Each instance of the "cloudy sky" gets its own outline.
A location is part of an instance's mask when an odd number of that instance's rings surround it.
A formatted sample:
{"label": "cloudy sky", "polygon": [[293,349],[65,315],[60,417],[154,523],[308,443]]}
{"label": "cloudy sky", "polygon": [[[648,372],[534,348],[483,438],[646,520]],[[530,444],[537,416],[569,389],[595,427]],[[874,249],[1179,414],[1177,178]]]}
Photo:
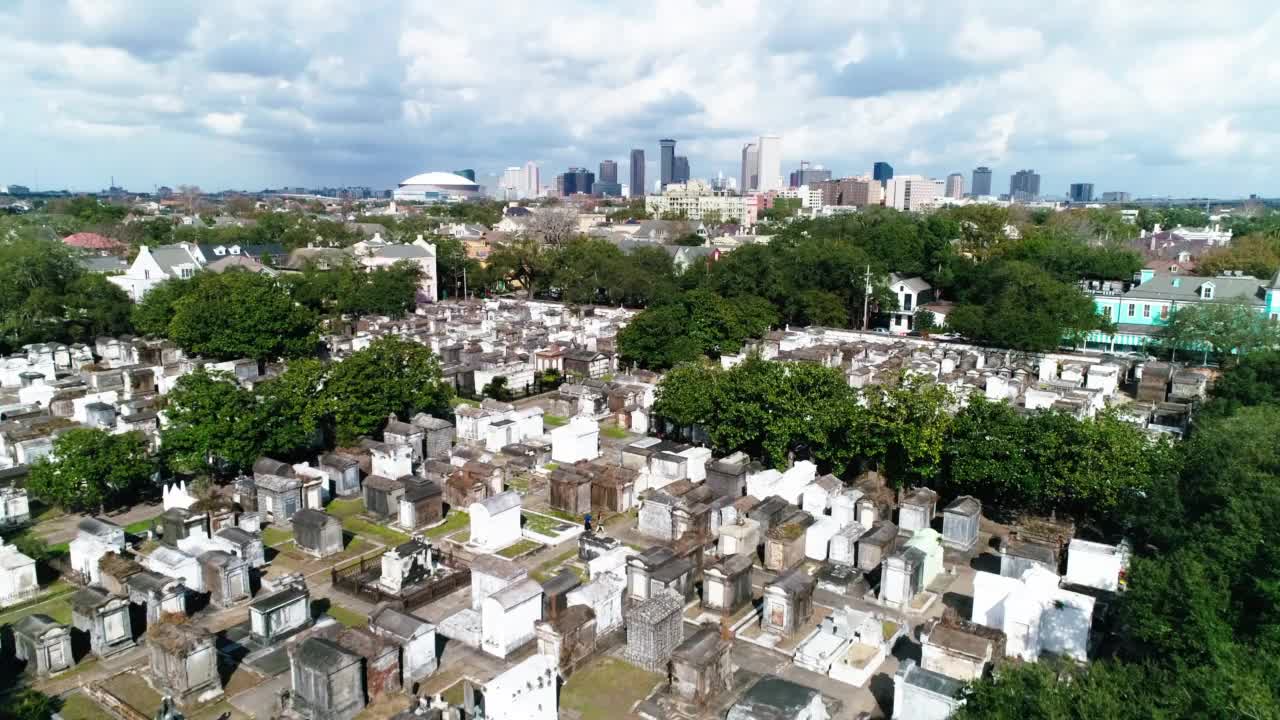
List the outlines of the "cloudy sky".
{"label": "cloudy sky", "polygon": [[1045,193],[1062,193],[1073,180],[1141,195],[1280,196],[1280,6],[1273,1],[955,2],[888,0],[577,2],[451,2],[379,0],[227,0],[200,4],[146,0],[0,0],[0,182],[89,190],[105,187],[111,178],[133,189],[193,182],[207,189],[352,184],[385,188],[418,171],[472,167],[484,176],[532,159],[542,166],[544,182],[565,167],[616,159],[624,176],[630,147],[645,148],[653,177],[659,137],[676,137],[696,177],[737,174],[741,145],[759,133],[782,133],[784,173],[805,159],[849,175],[865,172],[875,160],[887,160],[901,173],[945,174],[990,164],[999,188],[1021,166],[1039,169]]}

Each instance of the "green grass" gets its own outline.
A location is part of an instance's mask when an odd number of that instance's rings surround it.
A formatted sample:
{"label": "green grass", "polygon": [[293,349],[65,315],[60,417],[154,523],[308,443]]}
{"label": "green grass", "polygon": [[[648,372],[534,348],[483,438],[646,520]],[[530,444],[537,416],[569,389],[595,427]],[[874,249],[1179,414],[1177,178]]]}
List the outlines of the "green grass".
{"label": "green grass", "polygon": [[364,505],[363,500],[359,498],[353,499],[336,499],[330,502],[325,508],[326,512],[338,518],[343,519],[357,515],[364,512]]}
{"label": "green grass", "polygon": [[529,529],[533,532],[553,537],[557,535],[555,528],[564,523],[560,520],[542,515],[525,512],[522,514],[525,519],[524,527]]}
{"label": "green grass", "polygon": [[262,532],[262,540],[265,546],[273,547],[284,543],[294,538],[293,531],[287,529],[272,527],[267,527]]}
{"label": "green grass", "polygon": [[558,427],[567,424],[569,420],[569,417],[558,415],[548,413],[543,415],[544,422],[544,426],[551,428]]}
{"label": "green grass", "polygon": [[441,693],[443,699],[453,706],[461,706],[464,702],[464,685],[463,681],[459,681]]}
{"label": "green grass", "polygon": [[449,536],[448,539],[458,543],[464,544],[468,542],[470,538],[470,530],[466,529]]}
{"label": "green grass", "polygon": [[449,514],[444,523],[440,525],[425,531],[425,535],[430,538],[438,538],[446,536],[466,527],[469,527],[469,514],[462,511],[454,511]]}
{"label": "green grass", "polygon": [[559,466],[559,464],[554,462],[545,464],[543,468],[550,472],[556,470]]}
{"label": "green grass", "polygon": [[605,424],[600,427],[600,433],[609,438],[617,440],[625,439],[630,436],[628,431],[612,424]]}
{"label": "green grass", "polygon": [[387,545],[398,545],[409,541],[410,537],[403,533],[393,530],[388,527],[376,524],[359,517],[348,517],[343,520],[343,528],[351,533],[380,542]]}
{"label": "green grass", "polygon": [[65,720],[97,720],[112,717],[103,707],[81,691],[76,691],[68,696],[58,714]]}
{"label": "green grass", "polygon": [[66,511],[56,506],[47,506],[37,501],[31,501],[29,507],[31,518],[31,522],[37,524],[58,518],[66,514]]}
{"label": "green grass", "polygon": [[0,625],[14,622],[29,615],[39,613],[48,615],[58,621],[68,625],[71,621],[71,609],[69,597],[77,588],[64,579],[58,579],[44,589],[41,595],[26,602],[6,608],[0,616]]}
{"label": "green grass", "polygon": [[540,543],[527,539],[523,539],[497,552],[498,555],[509,559],[513,559],[530,551],[540,546]]}
{"label": "green grass", "polygon": [[341,606],[331,604],[326,611],[327,614],[339,623],[348,628],[363,627],[367,626],[368,622],[368,617],[357,612]]}
{"label": "green grass", "polygon": [[515,490],[523,494],[528,492],[530,483],[528,476],[521,475],[511,479],[507,484],[507,490]]}
{"label": "green grass", "polygon": [[478,405],[477,401],[467,399],[455,396],[450,399],[451,407],[468,406],[474,407]]}
{"label": "green grass", "polygon": [[129,524],[124,527],[125,532],[132,535],[140,535],[152,528],[153,522],[159,517],[159,513],[153,517],[137,521]]}
{"label": "green grass", "polygon": [[104,684],[103,688],[112,695],[147,717],[154,717],[161,706],[162,698],[140,675],[133,672],[123,672],[111,678],[109,682]]}
{"label": "green grass", "polygon": [[544,514],[552,516],[573,524],[579,524],[583,522],[583,516],[579,515],[575,515],[559,509],[554,508],[550,508],[544,511],[538,511]]}
{"label": "green grass", "polygon": [[534,570],[529,574],[532,578],[540,582],[544,581],[552,575],[552,571],[556,570],[562,564],[577,556],[578,549],[574,547],[542,563]]}
{"label": "green grass", "polygon": [[618,717],[629,711],[632,705],[645,697],[663,678],[661,674],[648,672],[619,659],[601,655],[573,674],[561,689],[560,708],[576,711],[583,720],[604,720]]}

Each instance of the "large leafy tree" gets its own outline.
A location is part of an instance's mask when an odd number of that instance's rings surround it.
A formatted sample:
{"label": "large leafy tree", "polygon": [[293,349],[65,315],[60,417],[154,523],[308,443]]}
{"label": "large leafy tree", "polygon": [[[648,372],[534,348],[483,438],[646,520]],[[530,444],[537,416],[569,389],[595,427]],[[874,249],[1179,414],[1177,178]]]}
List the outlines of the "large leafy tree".
{"label": "large leafy tree", "polygon": [[285,371],[276,377],[254,388],[257,393],[256,414],[258,420],[257,429],[263,433],[262,454],[281,459],[295,457],[321,443],[328,428],[329,403],[324,391],[326,380],[332,366],[310,358],[291,361]]}
{"label": "large leafy tree", "polygon": [[452,389],[442,381],[439,362],[428,347],[393,336],[377,339],[368,347],[354,353],[331,369],[325,382],[324,392],[338,442],[347,444],[362,435],[374,433],[382,427],[391,412],[407,418],[418,412],[426,412],[439,416],[449,416]]}
{"label": "large leafy tree", "polygon": [[865,455],[887,471],[890,481],[899,488],[916,483],[929,483],[939,475],[951,422],[950,410],[954,400],[946,387],[909,372],[901,374],[895,383],[868,386],[864,391],[866,411],[860,433]]}
{"label": "large leafy tree", "polygon": [[127,294],[101,277],[88,274],[80,267],[73,252],[60,242],[31,237],[24,231],[15,239],[0,243],[0,354],[7,354],[27,343],[52,341],[89,342],[98,334],[117,334],[130,331]]}
{"label": "large leafy tree", "polygon": [[145,440],[140,433],[110,434],[99,429],[77,428],[64,432],[55,439],[51,456],[38,461],[32,466],[27,486],[30,493],[41,501],[69,510],[99,511],[107,507],[136,501],[138,492],[149,482],[153,472],[153,465],[149,457]]}
{"label": "large leafy tree", "polygon": [[1027,351],[1043,351],[1058,348],[1063,342],[1077,341],[1092,331],[1107,328],[1107,323],[1095,310],[1092,300],[1073,285],[1058,280],[1045,270],[1023,261],[998,261],[973,269],[966,281],[960,302],[947,317],[948,327],[976,342]]}
{"label": "large leafy tree", "polygon": [[1202,352],[1206,357],[1211,351],[1221,363],[1230,364],[1240,357],[1258,350],[1273,349],[1280,345],[1280,324],[1245,304],[1221,302],[1182,306],[1175,309],[1161,332],[1162,341],[1176,354],[1179,349]]}
{"label": "large leafy tree", "polygon": [[239,271],[229,271],[204,278],[192,290],[174,303],[173,316],[169,324],[169,337],[187,352],[221,360],[241,358],[270,359],[311,355],[316,345],[316,316],[294,301],[280,282],[267,276]]}
{"label": "large leafy tree", "polygon": [[249,468],[262,452],[272,426],[263,423],[257,398],[249,391],[243,388],[228,374],[198,370],[181,378],[166,396],[165,425],[161,437],[161,452],[167,464],[173,469],[186,472],[208,471],[221,476],[232,476]]}
{"label": "large leafy tree", "polygon": [[729,300],[707,290],[694,290],[682,294],[670,301],[648,309],[639,314],[619,334],[619,346],[623,359],[651,369],[665,369],[704,355],[713,358],[739,352],[747,340],[761,336],[768,327],[777,322],[776,312],[766,300],[752,296],[742,296]]}

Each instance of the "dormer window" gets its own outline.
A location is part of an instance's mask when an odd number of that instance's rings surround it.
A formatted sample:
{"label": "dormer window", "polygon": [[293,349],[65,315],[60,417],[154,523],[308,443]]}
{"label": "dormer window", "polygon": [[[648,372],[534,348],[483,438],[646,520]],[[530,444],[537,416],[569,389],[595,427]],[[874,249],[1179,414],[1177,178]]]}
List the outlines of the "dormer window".
{"label": "dormer window", "polygon": [[1200,289],[1200,297],[1204,300],[1212,300],[1214,297],[1214,285],[1211,283],[1204,283]]}

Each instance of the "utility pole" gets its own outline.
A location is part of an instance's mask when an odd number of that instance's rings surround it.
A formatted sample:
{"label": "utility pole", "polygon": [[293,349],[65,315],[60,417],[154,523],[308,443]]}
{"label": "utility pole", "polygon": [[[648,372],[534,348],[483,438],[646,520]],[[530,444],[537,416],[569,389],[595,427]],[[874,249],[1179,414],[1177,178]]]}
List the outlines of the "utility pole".
{"label": "utility pole", "polygon": [[869,317],[869,301],[871,294],[871,278],[869,266],[867,264],[864,279],[864,308],[862,328],[864,331],[868,329]]}
{"label": "utility pole", "polygon": [[464,299],[467,299],[467,282],[466,267],[464,263],[463,272],[463,295]]}

